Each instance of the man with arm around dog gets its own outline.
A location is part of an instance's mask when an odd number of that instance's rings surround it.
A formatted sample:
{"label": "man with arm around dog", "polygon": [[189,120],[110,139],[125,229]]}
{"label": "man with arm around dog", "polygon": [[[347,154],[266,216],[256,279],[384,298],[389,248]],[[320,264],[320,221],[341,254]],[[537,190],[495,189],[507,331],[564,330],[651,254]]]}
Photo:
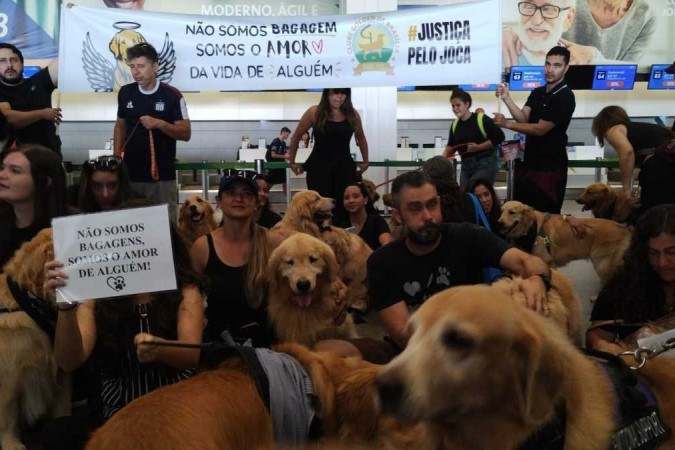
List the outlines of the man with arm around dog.
{"label": "man with arm around dog", "polygon": [[442,223],[440,200],[435,187],[430,178],[421,171],[404,173],[395,179],[392,188],[394,217],[404,225],[405,233],[404,237],[384,246],[372,253],[368,261],[369,295],[389,336],[400,349],[405,347],[409,336],[406,327],[409,316],[409,309],[420,305],[432,295],[449,287],[467,284],[477,284],[482,282],[481,268],[499,266],[503,269],[526,278],[523,287],[529,307],[543,313],[547,313],[546,292],[550,284],[550,272],[547,265],[540,259],[510,246],[493,234],[483,228],[468,223]]}
{"label": "man with arm around dog", "polygon": [[118,109],[114,132],[114,151],[116,156],[122,156],[127,167],[133,190],[158,203],[168,203],[171,221],[176,221],[177,195],[174,163],[176,155],[176,140],[190,141],[191,133],[191,125],[184,97],[177,89],[158,80],[156,76],[159,61],[157,52],[151,44],[141,43],[127,49],[127,60],[135,82],[123,86],[118,93]]}

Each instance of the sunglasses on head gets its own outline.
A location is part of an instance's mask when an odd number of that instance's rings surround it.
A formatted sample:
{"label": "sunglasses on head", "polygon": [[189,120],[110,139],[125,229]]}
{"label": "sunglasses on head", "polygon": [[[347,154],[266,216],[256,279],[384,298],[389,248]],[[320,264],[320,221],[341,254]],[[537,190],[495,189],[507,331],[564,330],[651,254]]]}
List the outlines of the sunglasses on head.
{"label": "sunglasses on head", "polygon": [[253,170],[233,169],[225,169],[222,174],[222,178],[228,178],[232,177],[237,178],[243,178],[249,180],[255,181],[259,178],[259,174]]}
{"label": "sunglasses on head", "polygon": [[83,165],[83,169],[90,171],[102,170],[114,172],[117,170],[122,163],[122,159],[117,156],[102,156],[95,159],[85,161]]}

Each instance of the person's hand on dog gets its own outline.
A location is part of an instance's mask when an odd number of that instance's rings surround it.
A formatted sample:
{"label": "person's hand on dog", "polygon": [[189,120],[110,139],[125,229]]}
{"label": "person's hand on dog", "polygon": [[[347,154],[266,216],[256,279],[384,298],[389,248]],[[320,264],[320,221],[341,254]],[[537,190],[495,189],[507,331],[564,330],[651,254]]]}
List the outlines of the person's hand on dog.
{"label": "person's hand on dog", "polygon": [[136,348],[137,357],[140,363],[148,363],[156,360],[159,352],[159,346],[155,345],[149,345],[144,343],[151,343],[161,341],[161,339],[147,333],[138,333],[134,339],[134,344]]}
{"label": "person's hand on dog", "polygon": [[56,289],[64,286],[67,284],[65,280],[68,278],[68,275],[62,271],[63,263],[53,258],[53,254],[50,254],[50,260],[47,261],[44,266],[44,273],[45,275],[43,285],[43,290],[51,303],[55,302],[55,293]]}
{"label": "person's hand on dog", "polygon": [[530,309],[538,313],[546,316],[549,315],[548,299],[546,293],[547,290],[543,280],[539,275],[534,275],[522,280],[523,281],[519,285],[521,292],[525,295],[526,306]]}
{"label": "person's hand on dog", "polygon": [[348,307],[349,306],[346,300],[346,295],[347,287],[344,282],[338,278],[334,281],[338,291],[336,298],[336,313],[333,320],[335,325],[339,326],[343,324],[346,318]]}

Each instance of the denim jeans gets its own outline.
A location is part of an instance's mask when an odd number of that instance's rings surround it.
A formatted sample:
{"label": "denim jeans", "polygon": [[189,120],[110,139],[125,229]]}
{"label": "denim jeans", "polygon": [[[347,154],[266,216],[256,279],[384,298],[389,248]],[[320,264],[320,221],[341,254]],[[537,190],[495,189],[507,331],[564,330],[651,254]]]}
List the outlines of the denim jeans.
{"label": "denim jeans", "polygon": [[465,192],[473,180],[480,178],[487,179],[490,183],[494,184],[498,165],[496,155],[492,154],[492,155],[475,158],[463,158],[461,163],[460,186]]}

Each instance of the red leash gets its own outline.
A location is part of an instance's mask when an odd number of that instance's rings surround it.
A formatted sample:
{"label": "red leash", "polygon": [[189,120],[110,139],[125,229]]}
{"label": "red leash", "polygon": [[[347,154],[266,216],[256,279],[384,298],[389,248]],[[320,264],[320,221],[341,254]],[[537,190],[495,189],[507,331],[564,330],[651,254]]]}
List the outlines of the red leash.
{"label": "red leash", "polygon": [[[396,177],[394,177],[379,184],[375,185],[375,189],[376,189],[389,183],[393,181]],[[449,148],[451,149],[449,150],[453,151],[457,149],[457,148],[464,147],[468,145],[468,143],[461,143],[463,144],[458,144]],[[450,160],[454,160],[455,159],[454,154],[446,159]],[[422,168],[418,169],[416,170],[422,170],[420,169]]]}

